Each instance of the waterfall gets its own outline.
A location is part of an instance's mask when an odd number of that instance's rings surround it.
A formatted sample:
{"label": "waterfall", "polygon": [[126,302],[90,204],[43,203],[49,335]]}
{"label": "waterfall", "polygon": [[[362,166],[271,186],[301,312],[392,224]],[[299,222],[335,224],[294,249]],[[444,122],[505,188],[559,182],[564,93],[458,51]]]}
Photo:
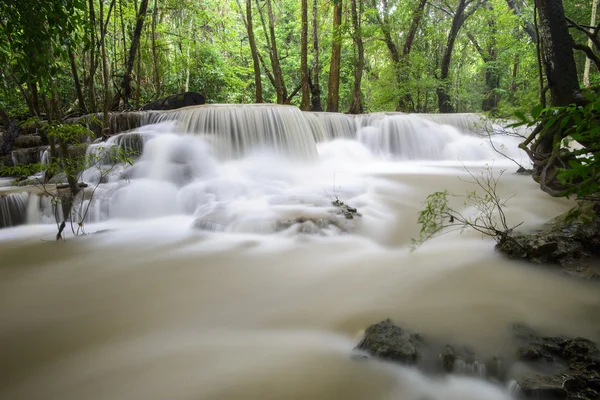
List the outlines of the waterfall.
{"label": "waterfall", "polygon": [[23,224],[26,222],[27,209],[28,205],[28,201],[30,194],[26,192],[20,192],[18,193],[12,193],[4,195],[0,195],[0,228],[15,226]]}
{"label": "waterfall", "polygon": [[[82,180],[90,185],[76,201],[75,207],[88,210],[85,222],[96,222],[114,218],[149,218],[178,214],[198,215],[201,225],[219,229],[242,230],[260,225],[257,219],[266,218],[270,221],[259,228],[267,232],[279,223],[296,218],[326,220],[330,217],[326,208],[332,204],[322,194],[332,192],[333,175],[348,168],[360,169],[376,160],[384,161],[473,162],[502,158],[493,152],[491,144],[517,159],[522,159],[514,138],[504,136],[492,137],[484,136],[493,126],[476,114],[454,114],[450,115],[387,113],[349,115],[340,113],[302,112],[297,107],[267,104],[253,105],[202,105],[175,110],[135,113],[135,118],[120,117],[123,123],[143,124],[138,128],[89,144],[86,151],[90,168],[82,173]],[[48,197],[20,193],[10,198],[4,195],[2,209],[3,227],[20,223],[50,223],[55,221],[53,208]],[[114,165],[115,148],[134,155],[134,165]],[[36,150],[36,156],[46,164],[49,156],[47,148]]]}
{"label": "waterfall", "polygon": [[253,151],[268,149],[272,149],[281,154],[301,159],[316,158],[317,154],[315,141],[311,126],[303,114],[298,108],[291,106],[279,106],[263,104],[251,105],[205,105],[186,108],[173,111],[152,114],[151,122],[159,122],[173,120],[179,122],[180,130],[184,132],[208,136],[219,156],[224,159],[236,158]]}

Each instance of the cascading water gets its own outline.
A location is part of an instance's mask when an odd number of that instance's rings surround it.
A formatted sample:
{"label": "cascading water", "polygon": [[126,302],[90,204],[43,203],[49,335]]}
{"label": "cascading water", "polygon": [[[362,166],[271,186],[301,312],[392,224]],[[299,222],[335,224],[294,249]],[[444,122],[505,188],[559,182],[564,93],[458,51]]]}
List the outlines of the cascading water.
{"label": "cascading water", "polygon": [[[334,113],[303,113],[291,106],[257,105],[206,105],[167,112],[152,112],[143,117],[135,117],[149,124],[138,129],[111,137],[108,141],[89,144],[87,155],[99,160],[100,164],[84,172],[83,180],[93,185],[85,190],[88,198],[94,192],[93,202],[84,197],[86,221],[101,221],[113,218],[146,218],[183,213],[197,215],[201,225],[219,229],[274,231],[294,220],[327,221],[331,222],[330,200],[320,194],[327,192],[329,197],[336,197],[335,177],[337,165],[330,165],[328,174],[323,176],[322,167],[331,158],[350,157],[349,162],[372,161],[376,159],[468,162],[490,159],[493,155],[489,140],[514,158],[523,159],[513,139],[502,137],[486,139],[472,134],[476,126],[483,126],[479,117],[461,114],[446,116],[381,113],[356,116]],[[251,173],[264,158],[280,161],[282,157],[290,160],[285,171],[296,171],[292,175],[256,176]],[[118,148],[134,154],[142,154],[133,167],[111,165],[111,148]],[[241,200],[258,202],[250,217],[234,210]],[[300,196],[296,187],[309,179],[318,185],[311,184],[307,194]],[[112,172],[100,182],[101,170],[109,168]],[[43,162],[48,158],[47,150],[41,157]]]}
{"label": "cascading water", "polygon": [[29,195],[26,191],[25,193],[12,193],[4,195],[0,194],[0,228],[20,225],[26,222],[26,213]]}

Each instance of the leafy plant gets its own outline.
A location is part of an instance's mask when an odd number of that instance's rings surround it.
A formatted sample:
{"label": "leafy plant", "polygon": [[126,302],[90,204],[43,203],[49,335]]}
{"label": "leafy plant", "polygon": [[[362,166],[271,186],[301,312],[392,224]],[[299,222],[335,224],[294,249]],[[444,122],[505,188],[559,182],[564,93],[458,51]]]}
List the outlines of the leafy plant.
{"label": "leafy plant", "polygon": [[[456,195],[446,190],[430,194],[424,203],[424,208],[419,212],[418,222],[421,227],[419,239],[413,239],[413,249],[417,248],[426,241],[436,236],[456,230],[463,231],[467,229],[472,229],[484,235],[492,237],[499,243],[507,238],[510,233],[522,223],[513,226],[509,226],[504,210],[506,203],[513,197],[503,198],[497,193],[497,185],[504,171],[495,176],[491,168],[488,168],[478,176],[467,170],[473,180],[468,182],[480,187],[463,195]],[[451,198],[464,198],[463,205],[467,208],[475,209],[474,215],[470,216],[464,214],[452,206]]]}

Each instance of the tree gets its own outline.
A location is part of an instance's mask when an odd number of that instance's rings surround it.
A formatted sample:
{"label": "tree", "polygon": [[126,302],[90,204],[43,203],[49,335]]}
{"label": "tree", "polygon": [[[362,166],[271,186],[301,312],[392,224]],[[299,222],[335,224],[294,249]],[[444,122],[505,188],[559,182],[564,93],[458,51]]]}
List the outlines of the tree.
{"label": "tree", "polygon": [[260,66],[257,47],[253,29],[252,6],[252,0],[246,0],[246,17],[247,19],[246,24],[248,36],[249,43],[251,50],[253,65],[255,85],[255,103],[263,103],[262,94],[262,86]]}
{"label": "tree", "polygon": [[[584,76],[583,81],[585,86],[588,87],[590,86],[590,71],[591,59],[588,57],[586,60],[584,70]],[[592,14],[590,24],[590,26],[594,26],[596,22],[596,15],[598,4],[598,0],[593,0],[592,9]],[[588,47],[592,48],[593,44],[592,38],[588,38]]]}
{"label": "tree", "polygon": [[310,108],[310,87],[308,68],[308,0],[301,0],[301,59],[300,63],[301,73],[301,90],[302,94],[301,105],[301,110],[308,111]]}
{"label": "tree", "polygon": [[[528,154],[534,165],[533,179],[540,184],[542,190],[554,196],[563,196],[571,192],[570,188],[560,176],[566,168],[578,166],[576,156],[593,152],[597,144],[595,128],[582,132],[582,114],[586,116],[587,123],[598,124],[593,110],[589,110],[589,100],[581,93],[573,52],[573,42],[568,30],[568,26],[563,7],[562,0],[536,0],[535,4],[539,15],[540,41],[543,46],[543,62],[546,80],[550,93],[550,109],[544,111],[541,105],[532,112],[533,120],[529,125],[538,124],[531,134],[520,146]],[[584,147],[583,151],[573,151],[562,148],[562,140],[571,135]],[[525,116],[520,117],[527,122]]]}
{"label": "tree", "polygon": [[113,107],[119,104],[119,100],[123,100],[125,106],[127,107],[131,98],[132,94],[131,81],[132,83],[132,73],[137,51],[140,44],[140,40],[141,34],[144,24],[145,17],[147,12],[149,0],[141,0],[139,7],[136,14],[136,23],[134,32],[131,41],[127,59],[126,67],[122,81],[121,88],[121,93],[117,93],[112,103]]}
{"label": "tree", "polygon": [[321,92],[319,80],[320,69],[319,60],[319,46],[318,25],[318,21],[317,0],[313,0],[312,7],[312,28],[313,50],[313,61],[311,89],[311,111],[322,111],[321,98]]}
{"label": "tree", "polygon": [[459,32],[465,22],[479,7],[483,1],[479,0],[476,3],[475,0],[459,0],[455,10],[448,9],[442,6],[437,7],[453,17],[452,22],[445,48],[441,66],[441,73],[439,77],[439,85],[437,89],[438,101],[438,108],[441,113],[453,113],[455,110],[450,98],[448,86],[448,81],[453,50]]}
{"label": "tree", "polygon": [[[357,11],[357,0],[351,0],[353,33],[353,39],[355,46],[355,52],[357,53],[356,62],[354,69],[354,83],[352,93],[352,100],[349,113],[354,114],[359,114],[363,113],[363,109],[361,85],[362,76],[364,68],[364,49],[361,31],[361,20],[362,12]],[[361,4],[361,9],[362,7],[362,1]]]}
{"label": "tree", "polygon": [[328,90],[327,107],[327,112],[337,112],[339,105],[339,91],[340,79],[341,57],[342,41],[341,34],[342,10],[342,0],[333,0],[334,7],[333,12],[333,32],[332,49],[330,66]]}

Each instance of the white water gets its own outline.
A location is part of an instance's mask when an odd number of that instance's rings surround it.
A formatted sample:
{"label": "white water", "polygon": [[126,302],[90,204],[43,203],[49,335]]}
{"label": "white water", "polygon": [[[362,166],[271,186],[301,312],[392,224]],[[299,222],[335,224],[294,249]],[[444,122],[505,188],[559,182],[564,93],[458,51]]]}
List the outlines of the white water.
{"label": "white water", "polygon": [[[54,244],[55,228],[51,225],[32,225],[0,230],[0,392],[0,399],[306,399],[499,400],[509,398],[504,388],[465,377],[429,378],[413,370],[374,361],[358,361],[350,356],[360,331],[369,324],[390,317],[403,326],[435,338],[469,344],[482,356],[511,354],[510,324],[522,321],[549,334],[580,335],[600,339],[600,302],[596,288],[538,269],[505,260],[493,251],[493,242],[473,233],[453,233],[434,240],[413,253],[408,245],[418,234],[417,213],[426,194],[446,188],[459,193],[474,189],[462,164],[478,174],[497,156],[484,150],[489,142],[459,133],[449,127],[428,131],[429,123],[419,121],[425,139],[394,148],[348,139],[313,142],[295,136],[269,146],[265,135],[257,133],[241,155],[228,152],[225,139],[214,148],[214,135],[181,135],[173,121],[143,128],[138,139],[111,139],[116,143],[143,141],[144,153],[133,167],[120,169],[97,192],[86,231],[110,231]],[[503,196],[515,195],[506,210],[510,223],[525,222],[524,229],[533,228],[570,207],[569,202],[548,197],[528,178],[506,172],[498,189]],[[363,216],[347,226],[353,233],[340,233],[340,225],[310,226],[311,220],[338,218],[330,202],[335,196],[360,210]],[[282,152],[279,143],[297,143],[301,151]],[[516,168],[496,158],[493,171]],[[413,160],[416,154],[438,154],[438,160]],[[196,218],[201,220],[214,231],[194,228]],[[87,181],[94,183],[94,171],[88,171]],[[282,228],[279,222],[301,219]]]}

